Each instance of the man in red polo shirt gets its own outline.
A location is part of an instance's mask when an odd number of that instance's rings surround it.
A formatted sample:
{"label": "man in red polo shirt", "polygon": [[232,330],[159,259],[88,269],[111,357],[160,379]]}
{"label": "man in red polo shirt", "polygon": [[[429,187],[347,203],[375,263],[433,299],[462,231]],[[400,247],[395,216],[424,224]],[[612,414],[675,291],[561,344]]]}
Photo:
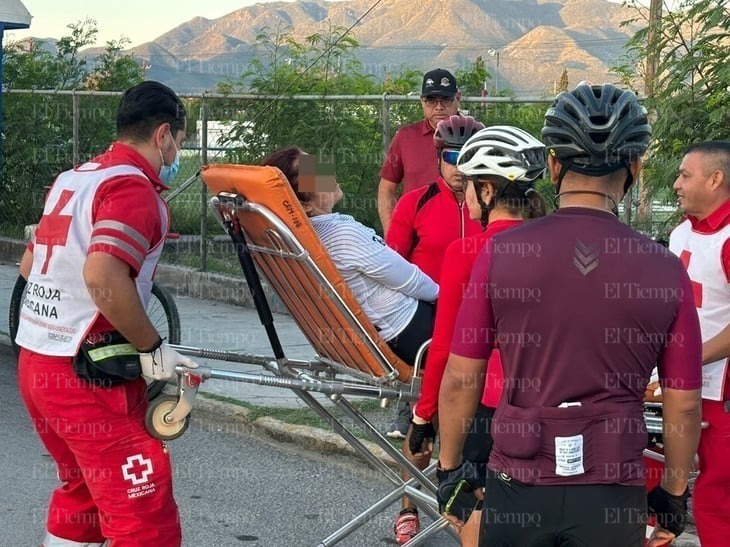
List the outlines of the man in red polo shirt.
{"label": "man in red polo shirt", "polygon": [[403,183],[403,193],[433,182],[439,175],[437,152],[433,145],[433,137],[436,126],[440,121],[458,113],[460,97],[455,77],[448,71],[440,68],[428,72],[424,75],[421,94],[421,103],[424,115],[424,120],[401,127],[396,133],[392,140],[380,172],[380,179],[378,191],[378,210],[384,234],[387,233],[397,197],[398,186]]}
{"label": "man in red polo shirt", "polygon": [[687,214],[687,219],[673,231],[670,237],[670,250],[678,255],[687,269],[691,280],[701,327],[703,376],[702,399],[703,418],[709,422],[709,427],[702,431],[698,452],[700,472],[693,491],[693,512],[702,547],[716,547],[727,545],[730,534],[730,467],[727,462],[730,457],[730,415],[725,407],[730,397],[727,369],[730,352],[730,141],[707,141],[691,145],[686,150],[673,187],[677,194],[680,208]]}
{"label": "man in red polo shirt", "polygon": [[145,312],[154,273],[169,225],[167,205],[160,195],[179,167],[179,150],[185,137],[186,117],[184,105],[169,87],[147,80],[125,91],[116,114],[118,139],[105,153],[58,176],[49,191],[35,238],[22,258],[20,272],[27,280],[27,290],[18,329],[20,391],[38,435],[57,465],[61,485],[51,494],[44,547],[119,547],[178,546],[182,543],[179,516],[172,490],[171,465],[167,447],[145,429],[146,384],[142,376],[161,381],[176,377],[175,365],[198,366],[163,342]]}

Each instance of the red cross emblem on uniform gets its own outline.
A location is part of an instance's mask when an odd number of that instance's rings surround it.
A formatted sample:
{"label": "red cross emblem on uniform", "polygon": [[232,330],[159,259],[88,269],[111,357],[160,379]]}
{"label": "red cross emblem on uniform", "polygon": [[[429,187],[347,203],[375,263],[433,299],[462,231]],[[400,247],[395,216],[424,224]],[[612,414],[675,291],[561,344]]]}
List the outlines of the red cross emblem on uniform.
{"label": "red cross emblem on uniform", "polygon": [[133,485],[136,485],[148,482],[148,477],[153,471],[152,461],[148,458],[144,458],[142,454],[138,454],[128,457],[126,463],[121,466],[124,479],[131,481]]}
{"label": "red cross emblem on uniform", "polygon": [[41,275],[46,273],[55,246],[65,246],[72,219],[72,215],[61,215],[61,212],[68,203],[75,192],[71,190],[63,190],[58,200],[51,213],[42,217],[35,235],[35,245],[44,245],[47,247],[45,260],[41,270]]}
{"label": "red cross emblem on uniform", "polygon": [[[693,292],[696,307],[701,309],[702,305],[702,284],[691,280],[691,284]],[[686,250],[683,250],[679,257],[686,270],[689,271],[689,266],[692,253]]]}

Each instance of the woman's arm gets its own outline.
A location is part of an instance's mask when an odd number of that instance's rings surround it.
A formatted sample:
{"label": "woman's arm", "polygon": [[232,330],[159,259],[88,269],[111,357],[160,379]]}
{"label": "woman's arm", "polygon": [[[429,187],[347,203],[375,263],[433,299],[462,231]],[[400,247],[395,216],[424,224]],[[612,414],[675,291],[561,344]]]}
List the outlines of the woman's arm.
{"label": "woman's arm", "polygon": [[439,287],[434,281],[417,267],[406,260],[396,252],[387,246],[376,236],[369,242],[364,242],[368,247],[358,268],[360,272],[387,287],[417,299],[429,302],[435,301],[439,293]]}
{"label": "woman's arm", "polygon": [[462,252],[462,241],[458,240],[452,243],[446,251],[442,268],[439,300],[437,308],[433,334],[427,355],[427,359],[422,381],[422,388],[420,397],[414,408],[414,414],[426,421],[431,421],[437,412],[439,392],[449,353],[454,327],[461,302],[464,288],[469,281],[474,257]]}

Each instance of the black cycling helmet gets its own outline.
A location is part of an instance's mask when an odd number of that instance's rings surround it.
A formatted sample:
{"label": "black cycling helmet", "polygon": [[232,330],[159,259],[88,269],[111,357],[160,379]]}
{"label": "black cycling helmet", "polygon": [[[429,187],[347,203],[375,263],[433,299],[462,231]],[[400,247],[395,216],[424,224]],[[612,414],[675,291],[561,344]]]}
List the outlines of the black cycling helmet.
{"label": "black cycling helmet", "polygon": [[583,174],[598,176],[610,173],[628,165],[642,156],[648,148],[651,137],[651,127],[648,121],[646,109],[640,104],[632,91],[620,89],[611,84],[593,85],[581,84],[571,91],[560,93],[545,115],[545,123],[541,135],[549,153],[573,170]]}
{"label": "black cycling helmet", "polygon": [[450,148],[457,149],[461,149],[470,137],[485,127],[484,125],[470,116],[453,115],[448,118],[442,120],[438,123],[434,133],[434,143],[437,149]]}

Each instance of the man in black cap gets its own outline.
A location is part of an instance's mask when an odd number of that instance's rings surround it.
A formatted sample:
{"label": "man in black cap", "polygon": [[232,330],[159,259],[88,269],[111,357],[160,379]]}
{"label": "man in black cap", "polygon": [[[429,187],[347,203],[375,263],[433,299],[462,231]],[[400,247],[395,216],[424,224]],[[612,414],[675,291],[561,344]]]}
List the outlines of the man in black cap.
{"label": "man in black cap", "polygon": [[424,120],[401,127],[394,136],[381,169],[378,193],[378,210],[384,234],[387,232],[397,197],[398,184],[405,183],[402,194],[436,180],[439,176],[438,163],[438,155],[433,143],[434,130],[439,122],[458,112],[461,95],[458,90],[455,77],[447,70],[438,68],[424,74],[421,93],[421,102],[424,114]]}

